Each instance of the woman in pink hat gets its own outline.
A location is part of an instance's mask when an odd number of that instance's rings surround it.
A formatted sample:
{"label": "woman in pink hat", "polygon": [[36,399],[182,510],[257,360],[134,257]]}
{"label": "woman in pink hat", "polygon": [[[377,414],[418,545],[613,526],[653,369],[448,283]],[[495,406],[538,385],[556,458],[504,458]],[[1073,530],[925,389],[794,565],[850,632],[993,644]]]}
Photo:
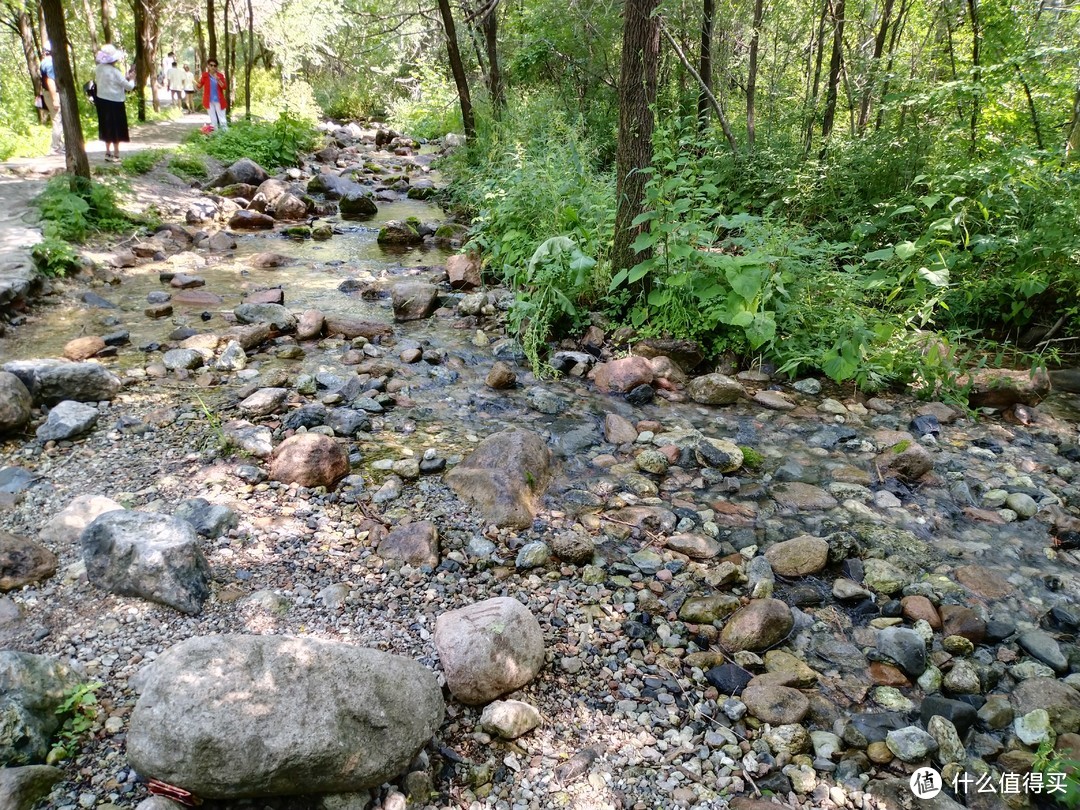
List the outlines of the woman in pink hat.
{"label": "woman in pink hat", "polygon": [[116,162],[120,161],[119,148],[120,142],[129,142],[129,135],[125,104],[126,93],[134,88],[134,81],[123,73],[117,65],[124,56],[114,45],[107,44],[94,56],[97,66],[95,72],[96,100],[95,104],[98,118],[99,139],[106,143],[105,161]]}

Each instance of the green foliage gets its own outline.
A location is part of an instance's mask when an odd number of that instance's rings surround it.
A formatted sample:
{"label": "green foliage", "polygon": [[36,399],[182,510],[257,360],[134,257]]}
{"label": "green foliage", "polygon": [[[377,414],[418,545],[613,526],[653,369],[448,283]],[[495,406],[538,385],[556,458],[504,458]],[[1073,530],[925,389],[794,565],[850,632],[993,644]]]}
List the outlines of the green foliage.
{"label": "green foliage", "polygon": [[96,692],[104,686],[99,682],[84,682],[75,686],[65,695],[65,699],[56,710],[56,714],[63,718],[63,723],[53,747],[48,756],[48,760],[50,764],[72,757],[77,752],[81,739],[92,727],[97,717],[97,703]]}
{"label": "green foliage", "polygon": [[62,241],[67,242],[81,242],[93,234],[122,232],[142,223],[135,220],[118,207],[113,189],[109,186],[95,181],[75,180],[75,190],[72,189],[72,180],[66,175],[60,175],[50,180],[35,202],[40,213],[46,242]]}
{"label": "green foliage", "polygon": [[[1059,752],[1055,750],[1053,741],[1045,740],[1038,746],[1031,772],[1043,774],[1044,778],[1042,795],[1071,810],[1080,807],[1080,762],[1065,757]],[[1047,788],[1051,783],[1045,778],[1052,773],[1056,782],[1064,774],[1063,785],[1064,790],[1054,789],[1052,793]]]}
{"label": "green foliage", "polygon": [[31,256],[38,271],[43,275],[51,277],[65,277],[69,272],[73,272],[79,268],[78,256],[68,243],[56,238],[45,238],[31,248]]}
{"label": "green foliage", "polygon": [[433,139],[451,132],[462,132],[460,109],[456,88],[446,73],[433,63],[427,62],[417,68],[413,77],[414,91],[408,96],[396,99],[390,103],[388,110],[389,121],[395,128],[414,137]]}
{"label": "green foliage", "polygon": [[520,332],[526,351],[536,370],[542,370],[542,347],[553,327],[580,325],[589,306],[597,301],[607,284],[606,257],[609,250],[614,211],[613,188],[610,178],[595,170],[593,150],[583,133],[580,120],[569,120],[550,97],[537,97],[507,111],[502,124],[483,129],[474,143],[456,151],[446,165],[454,179],[447,204],[473,215],[470,249],[482,251],[488,270],[518,292],[510,321]]}
{"label": "green foliage", "polygon": [[740,449],[743,455],[743,466],[748,469],[752,470],[760,468],[764,462],[764,457],[756,450],[748,446],[741,446]]}
{"label": "green foliage", "polygon": [[208,172],[204,159],[195,154],[180,153],[173,156],[168,163],[168,170],[179,177],[186,179],[199,179],[208,177]]}
{"label": "green foliage", "polygon": [[360,80],[360,77],[345,77],[331,76],[315,84],[314,89],[316,101],[327,117],[340,121],[353,121],[372,116],[382,116],[386,114],[387,99],[383,92],[384,88]]}
{"label": "green foliage", "polygon": [[232,163],[244,157],[250,158],[268,170],[298,165],[301,155],[314,149],[319,141],[318,132],[310,122],[300,119],[288,112],[282,112],[275,121],[237,121],[226,130],[220,130],[208,135],[198,132],[192,133],[187,142],[187,148],[193,153],[201,152],[227,163]]}
{"label": "green foliage", "polygon": [[121,166],[127,174],[143,175],[152,171],[165,155],[165,150],[159,149],[149,149],[130,154],[122,158]]}

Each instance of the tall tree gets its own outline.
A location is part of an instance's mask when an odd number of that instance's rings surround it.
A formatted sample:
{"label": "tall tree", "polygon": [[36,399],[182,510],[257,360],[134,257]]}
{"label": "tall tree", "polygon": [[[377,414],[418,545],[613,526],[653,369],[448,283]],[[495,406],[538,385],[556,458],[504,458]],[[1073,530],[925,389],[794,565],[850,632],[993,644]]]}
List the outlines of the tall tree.
{"label": "tall tree", "polygon": [[634,225],[634,220],[643,212],[646,180],[644,171],[652,162],[653,107],[657,94],[660,28],[656,13],[658,0],[626,0],[624,8],[623,35],[620,78],[618,87],[619,113],[616,153],[616,195],[617,203],[612,261],[613,271],[628,270],[651,255],[650,251],[638,252],[632,246],[636,236],[644,230],[644,225]]}
{"label": "tall tree", "polygon": [[205,38],[201,19],[198,13],[192,15],[193,28],[196,44],[196,52],[198,60],[196,67],[196,71],[200,71],[205,68],[207,61],[207,51]]}
{"label": "tall tree", "polygon": [[763,0],[754,0],[753,23],[749,52],[749,63],[746,96],[747,136],[749,148],[753,148],[755,139],[756,113],[755,105],[756,101],[756,90],[758,67],[758,59],[760,32],[763,16]]}
{"label": "tall tree", "polygon": [[981,33],[977,0],[967,0],[967,5],[972,31],[972,70],[974,84],[971,116],[970,123],[970,151],[973,155],[976,149],[978,123],[980,112],[980,102],[979,95],[982,81],[981,76],[980,43]]}
{"label": "tall tree", "polygon": [[99,49],[99,42],[97,25],[94,13],[89,0],[82,0],[82,5],[87,27],[90,40],[91,50],[95,52]]}
{"label": "tall tree", "polygon": [[829,75],[825,109],[823,114],[822,131],[822,154],[827,146],[827,141],[832,131],[835,118],[842,58],[843,58],[843,38],[845,6],[845,0],[830,0],[830,14],[833,25],[833,43],[829,69]]}
{"label": "tall tree", "polygon": [[146,121],[146,105],[145,90],[148,83],[156,102],[156,92],[153,86],[154,76],[154,68],[152,60],[152,50],[150,42],[150,22],[146,0],[133,0],[133,15],[135,35],[135,91],[137,95],[137,120]]}
{"label": "tall tree", "polygon": [[41,0],[42,11],[44,15],[49,38],[53,46],[52,50],[57,89],[59,95],[65,146],[66,169],[71,176],[72,190],[77,189],[80,178],[86,181],[90,180],[90,170],[84,144],[78,105],[78,97],[68,55],[68,39],[64,13],[61,0]]}
{"label": "tall tree", "polygon": [[[824,40],[827,16],[831,5],[831,0],[823,0],[821,13],[817,30],[815,67],[813,73],[812,87],[807,97],[807,111],[804,156],[808,156],[812,147],[820,88],[820,82],[824,50]],[[815,50],[811,46],[811,51]]]}
{"label": "tall tree", "polygon": [[498,54],[498,9],[500,0],[490,0],[483,18],[482,23],[488,67],[488,83],[491,96],[493,113],[496,118],[500,118],[502,112],[506,106],[506,98]]}
{"label": "tall tree", "polygon": [[475,123],[467,78],[458,46],[456,29],[448,0],[438,0],[439,9],[442,20],[447,42],[448,57],[456,86],[462,115],[463,126],[466,139],[471,140],[475,138]]}
{"label": "tall tree", "polygon": [[709,99],[707,94],[712,91],[712,58],[715,5],[714,0],[703,0],[703,10],[700,34],[699,67],[698,72],[702,84],[697,101],[697,110],[699,129],[704,132],[708,122]]}
{"label": "tall tree", "polygon": [[[206,0],[206,23],[209,51],[209,60],[218,61],[216,22],[216,12],[214,0]],[[206,66],[206,62],[203,63],[203,70]]]}
{"label": "tall tree", "polygon": [[114,11],[112,0],[100,0],[100,9],[101,35],[105,43],[112,43],[113,39],[112,22]]}
{"label": "tall tree", "polygon": [[864,133],[869,120],[870,106],[880,62],[883,54],[891,21],[891,16],[894,5],[894,0],[885,0],[878,30],[874,43],[874,47],[865,87],[861,96],[857,126],[857,130],[860,134]]}
{"label": "tall tree", "polygon": [[251,77],[254,55],[254,23],[253,0],[247,0],[247,44],[245,50],[245,118],[250,120],[251,116]]}

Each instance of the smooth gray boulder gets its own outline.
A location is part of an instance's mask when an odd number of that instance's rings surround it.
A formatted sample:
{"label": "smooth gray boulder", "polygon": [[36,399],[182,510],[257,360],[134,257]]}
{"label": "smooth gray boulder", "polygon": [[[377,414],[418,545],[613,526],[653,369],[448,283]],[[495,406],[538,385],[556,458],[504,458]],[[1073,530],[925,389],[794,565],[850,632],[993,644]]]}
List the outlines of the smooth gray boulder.
{"label": "smooth gray boulder", "polygon": [[22,767],[0,768],[0,808],[7,810],[30,810],[37,802],[48,795],[53,785],[64,779],[64,772],[57,768],[43,765],[32,765]]}
{"label": "smooth gray boulder", "polygon": [[11,362],[4,365],[1,370],[14,374],[21,380],[30,393],[35,403],[53,404],[65,400],[81,402],[95,402],[112,400],[121,390],[121,380],[105,367],[94,362],[71,362],[52,359],[33,359]]}
{"label": "smooth gray boulder", "polygon": [[150,600],[189,614],[196,614],[209,594],[210,569],[198,545],[198,534],[189,522],[164,515],[124,510],[106,512],[93,521],[81,535],[82,554],[90,584],[112,593]]}
{"label": "smooth gray boulder", "polygon": [[438,305],[438,289],[434,284],[418,281],[409,281],[396,284],[392,291],[392,302],[395,320],[400,322],[404,321],[421,320],[432,314]]}
{"label": "smooth gray boulder", "polygon": [[49,411],[46,421],[36,429],[36,437],[39,442],[60,441],[78,437],[91,431],[96,424],[99,414],[95,407],[75,401],[66,400],[57,404]]}
{"label": "smooth gray boulder", "polygon": [[470,705],[484,704],[528,684],[539,671],[545,659],[543,634],[535,617],[524,605],[512,598],[500,597],[486,600],[440,615],[436,622],[434,640],[449,689],[457,700]]}
{"label": "smooth gray boulder", "polygon": [[494,434],[483,441],[471,455],[446,474],[445,481],[459,497],[473,504],[487,520],[501,526],[519,528],[530,528],[538,507],[538,501],[549,485],[553,474],[551,452],[542,438],[538,434],[522,430],[511,430]]}
{"label": "smooth gray boulder", "polygon": [[234,309],[234,314],[239,322],[243,324],[257,324],[262,323],[269,324],[279,331],[293,331],[296,327],[296,318],[285,306],[278,304],[242,304]]}
{"label": "smooth gray boulder", "polygon": [[374,650],[319,639],[278,636],[222,635],[194,637],[171,648],[136,676],[135,686],[141,693],[130,720],[126,744],[129,762],[142,777],[157,779],[183,788],[205,799],[221,799],[354,792],[378,786],[403,772],[440,726],[444,716],[443,698],[433,673],[416,661]]}
{"label": "smooth gray boulder", "polygon": [[44,762],[51,747],[51,740],[61,723],[61,718],[55,711],[63,702],[68,691],[78,684],[80,676],[66,664],[50,657],[14,651],[0,651],[0,766],[26,765]]}
{"label": "smooth gray boulder", "polygon": [[220,188],[238,183],[255,186],[259,186],[269,178],[269,174],[258,164],[249,158],[242,158],[231,165],[207,187],[212,188]]}

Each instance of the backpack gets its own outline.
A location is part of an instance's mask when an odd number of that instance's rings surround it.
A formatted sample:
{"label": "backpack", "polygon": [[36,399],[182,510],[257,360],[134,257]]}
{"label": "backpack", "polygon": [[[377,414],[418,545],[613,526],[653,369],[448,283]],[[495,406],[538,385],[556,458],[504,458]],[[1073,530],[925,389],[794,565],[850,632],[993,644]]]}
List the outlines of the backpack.
{"label": "backpack", "polygon": [[96,104],[97,95],[95,82],[92,80],[85,83],[83,87],[84,91],[91,102]]}

